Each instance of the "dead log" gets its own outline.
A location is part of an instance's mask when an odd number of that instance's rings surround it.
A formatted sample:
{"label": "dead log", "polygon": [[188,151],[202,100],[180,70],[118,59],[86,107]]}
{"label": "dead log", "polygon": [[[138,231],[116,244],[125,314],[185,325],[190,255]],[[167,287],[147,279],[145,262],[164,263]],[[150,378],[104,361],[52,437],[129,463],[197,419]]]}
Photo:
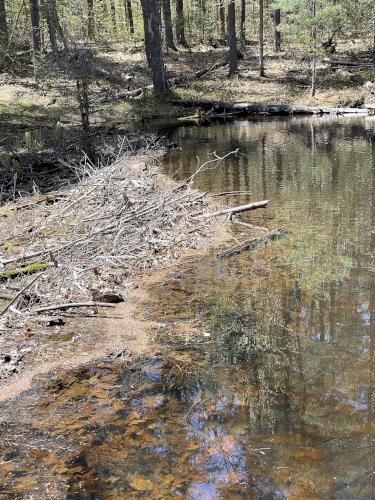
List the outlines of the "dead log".
{"label": "dead log", "polygon": [[374,63],[372,62],[351,61],[345,61],[333,60],[328,58],[324,58],[321,62],[324,64],[328,64],[332,66],[351,67],[355,68],[366,67],[374,67]]}
{"label": "dead log", "polygon": [[[239,206],[220,210],[214,212],[199,214],[202,218],[207,218],[224,215],[232,215],[238,213],[249,211],[267,207],[269,200],[264,200],[262,201],[256,202],[249,204]],[[195,215],[197,214],[192,214]]]}
{"label": "dead log", "polygon": [[279,229],[271,231],[265,235],[260,237],[248,239],[216,255],[221,259],[228,258],[247,250],[251,249],[257,246],[266,244],[269,242],[279,238],[286,234],[287,231],[284,229]]}
{"label": "dead log", "polygon": [[313,107],[300,105],[280,104],[245,103],[247,102],[235,103],[220,101],[192,100],[178,100],[174,99],[168,101],[172,104],[188,108],[198,108],[215,111],[217,113],[235,113],[242,116],[259,115],[285,116],[292,115],[320,115],[327,114],[334,115],[357,114],[368,114],[367,109],[357,108],[341,108],[319,107]]}

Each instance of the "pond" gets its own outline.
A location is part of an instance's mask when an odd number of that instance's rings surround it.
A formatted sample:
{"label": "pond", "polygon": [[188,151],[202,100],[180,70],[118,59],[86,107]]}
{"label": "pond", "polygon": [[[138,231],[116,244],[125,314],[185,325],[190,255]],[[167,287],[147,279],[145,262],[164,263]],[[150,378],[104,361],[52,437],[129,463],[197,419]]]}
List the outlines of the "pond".
{"label": "pond", "polygon": [[[161,350],[127,367],[107,360],[47,379],[21,397],[2,405],[0,460],[0,490],[5,498],[170,498],[213,499],[220,498],[367,499],[375,497],[375,119],[371,118],[310,118],[245,121],[202,127],[182,127],[168,132],[180,148],[169,153],[166,169],[172,175],[183,180],[215,152],[220,155],[239,150],[214,169],[204,170],[194,185],[209,192],[242,191],[248,193],[231,200],[237,204],[270,198],[270,208],[241,217],[246,223],[273,228],[286,227],[289,233],[283,238],[226,260],[218,259],[214,250],[207,256],[190,260],[169,274],[168,281],[154,287],[144,307],[144,316],[160,322],[154,333]],[[240,239],[253,232],[239,226],[236,238]]]}

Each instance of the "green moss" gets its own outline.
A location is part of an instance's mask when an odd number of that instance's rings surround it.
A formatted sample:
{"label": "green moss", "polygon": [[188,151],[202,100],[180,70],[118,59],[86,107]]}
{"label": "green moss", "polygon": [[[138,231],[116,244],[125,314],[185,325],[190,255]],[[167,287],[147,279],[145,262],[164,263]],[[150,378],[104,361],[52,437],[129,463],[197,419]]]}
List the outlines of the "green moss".
{"label": "green moss", "polygon": [[8,242],[1,246],[0,245],[0,250],[3,250],[9,253],[12,253],[16,245],[14,242]]}
{"label": "green moss", "polygon": [[27,274],[31,274],[42,271],[46,269],[47,269],[48,265],[47,263],[35,263],[16,268],[10,269],[5,271],[0,274],[0,279],[4,280],[5,279],[11,278],[15,278],[19,276]]}

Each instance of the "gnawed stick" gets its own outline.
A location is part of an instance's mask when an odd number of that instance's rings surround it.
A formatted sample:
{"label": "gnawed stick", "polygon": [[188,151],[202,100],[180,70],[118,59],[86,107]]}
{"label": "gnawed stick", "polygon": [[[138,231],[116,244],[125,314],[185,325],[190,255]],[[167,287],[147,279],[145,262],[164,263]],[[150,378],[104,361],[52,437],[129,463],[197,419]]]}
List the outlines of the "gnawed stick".
{"label": "gnawed stick", "polygon": [[31,280],[31,282],[26,285],[23,289],[19,291],[11,301],[12,302],[8,303],[6,307],[0,312],[0,316],[4,315],[17,300],[22,296],[24,292],[32,286],[40,277],[43,273],[41,273],[39,274]]}
{"label": "gnawed stick", "polygon": [[243,251],[253,248],[258,245],[265,244],[278,238],[283,236],[287,232],[284,228],[276,230],[271,231],[267,234],[261,237],[248,239],[234,246],[229,249],[217,254],[217,257],[222,259],[227,258],[242,252]]}
{"label": "gnawed stick", "polygon": [[254,229],[269,232],[270,230],[270,229],[264,226],[260,226],[251,224],[241,221],[235,220],[230,221],[234,224],[243,226],[250,229]]}
{"label": "gnawed stick", "polygon": [[224,215],[232,215],[238,213],[249,211],[267,207],[269,200],[261,201],[235,207],[224,209],[213,212],[201,214],[192,214],[195,215],[200,215],[200,217],[207,218]]}
{"label": "gnawed stick", "polygon": [[106,307],[113,308],[117,306],[115,304],[98,302],[83,302],[81,303],[67,303],[48,306],[33,309],[29,312],[37,314],[43,312],[51,311],[56,310],[61,310],[71,308],[94,307]]}

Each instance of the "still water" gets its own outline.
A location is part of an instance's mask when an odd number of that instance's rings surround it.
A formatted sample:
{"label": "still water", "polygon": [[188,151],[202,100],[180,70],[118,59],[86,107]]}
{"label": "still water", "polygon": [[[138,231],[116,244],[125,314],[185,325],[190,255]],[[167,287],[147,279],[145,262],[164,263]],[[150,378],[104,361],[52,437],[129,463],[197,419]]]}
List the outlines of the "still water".
{"label": "still water", "polygon": [[[107,360],[41,382],[17,401],[2,405],[0,456],[0,498],[140,498],[375,499],[375,121],[371,118],[337,119],[311,118],[233,123],[208,127],[179,128],[171,133],[174,141],[183,149],[170,152],[167,169],[172,176],[183,179],[194,172],[199,162],[238,149],[238,154],[227,159],[217,168],[204,171],[194,185],[208,192],[249,191],[247,195],[234,200],[233,204],[270,198],[270,208],[250,214],[242,219],[254,225],[288,228],[287,237],[226,260],[217,260],[216,253],[188,262],[170,274],[167,282],[154,287],[144,308],[144,316],[160,323],[154,334],[161,350],[127,367]],[[243,227],[236,232],[238,240],[253,233]]]}

